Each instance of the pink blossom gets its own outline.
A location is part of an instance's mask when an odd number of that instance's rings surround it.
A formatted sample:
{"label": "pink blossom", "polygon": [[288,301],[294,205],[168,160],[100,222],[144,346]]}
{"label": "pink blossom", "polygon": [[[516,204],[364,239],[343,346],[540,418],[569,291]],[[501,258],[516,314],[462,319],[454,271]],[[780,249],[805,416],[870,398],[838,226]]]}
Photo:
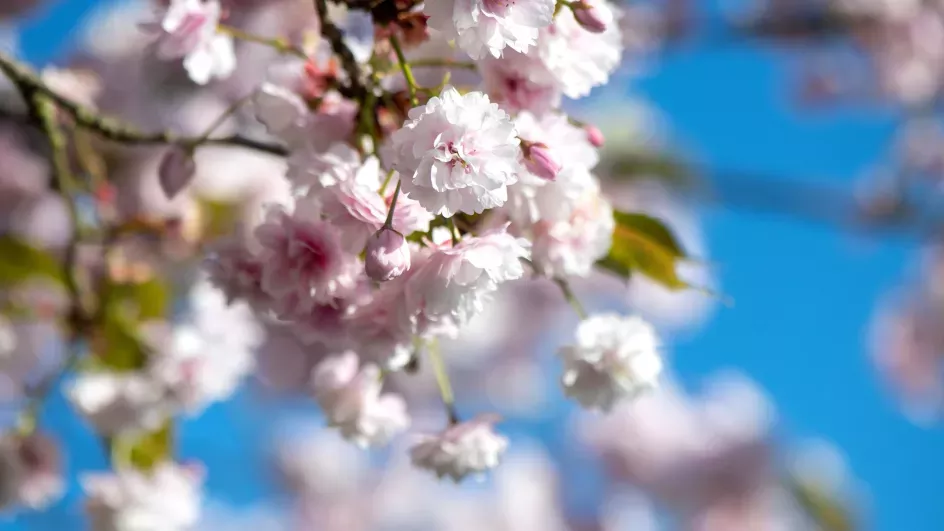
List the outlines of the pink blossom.
{"label": "pink blossom", "polygon": [[237,239],[227,239],[219,243],[211,249],[209,257],[206,262],[210,283],[220,289],[225,295],[228,303],[240,300],[247,302],[251,307],[259,311],[270,307],[272,302],[271,296],[262,288],[263,265],[258,255],[251,250],[244,241]]}
{"label": "pink blossom", "polygon": [[345,290],[353,287],[358,268],[356,257],[345,252],[341,243],[341,235],[336,227],[320,219],[317,204],[310,201],[301,201],[291,215],[279,207],[270,211],[265,222],[256,228],[255,234],[263,249],[259,257],[262,263],[261,287],[276,300],[276,305],[297,308],[309,307],[313,304],[330,302]]}
{"label": "pink blossom", "polygon": [[542,63],[532,56],[506,50],[500,59],[486,59],[480,63],[485,91],[493,101],[509,112],[514,113],[527,110],[540,115],[560,105],[562,94],[560,90],[549,78]]}
{"label": "pink blossom", "polygon": [[366,252],[365,267],[367,275],[375,281],[388,281],[400,276],[411,267],[411,251],[407,242],[403,235],[389,228],[383,227],[368,240]]}
{"label": "pink blossom", "polygon": [[216,32],[221,14],[221,7],[218,0],[171,0],[170,4],[162,14],[160,22],[149,22],[141,25],[144,30],[157,35],[156,52],[159,58],[165,60],[184,58],[184,65],[193,81],[199,84],[205,84],[213,77],[226,78],[235,70],[235,57],[232,37]]}

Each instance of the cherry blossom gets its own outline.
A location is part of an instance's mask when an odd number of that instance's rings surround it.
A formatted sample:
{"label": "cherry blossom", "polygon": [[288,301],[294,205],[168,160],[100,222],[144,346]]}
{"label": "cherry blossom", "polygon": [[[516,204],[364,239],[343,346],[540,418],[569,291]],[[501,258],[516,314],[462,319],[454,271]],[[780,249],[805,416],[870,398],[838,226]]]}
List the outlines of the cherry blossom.
{"label": "cherry blossom", "polygon": [[504,48],[508,47],[519,52],[527,52],[530,46],[534,46],[538,33],[538,29],[548,26],[554,17],[555,2],[551,0],[520,0],[512,1],[488,0],[445,0],[440,2],[427,2],[424,8],[430,17],[429,22],[430,27],[443,32],[448,38],[454,38],[460,47],[474,59],[480,59],[488,55],[500,57]]}
{"label": "cherry blossom", "polygon": [[475,91],[462,96],[454,87],[446,87],[440,96],[432,98],[424,105],[411,110],[408,122],[391,137],[393,156],[392,166],[400,172],[403,192],[435,215],[450,217],[459,212],[473,214],[502,205],[507,199],[507,186],[517,181],[519,145],[514,126],[506,114],[484,94]]}
{"label": "cherry blossom", "polygon": [[497,419],[490,416],[481,416],[472,420],[453,425],[439,434],[423,436],[410,450],[411,461],[417,466],[430,470],[440,478],[446,476],[457,482],[472,474],[479,474],[497,466],[508,445],[508,439],[495,433],[493,426]]}
{"label": "cherry blossom", "polygon": [[576,333],[576,344],[562,349],[561,356],[565,365],[562,383],[566,393],[587,408],[608,411],[621,399],[630,398],[656,385],[663,368],[662,360],[658,352],[658,339],[651,325],[637,317],[624,317],[617,314],[597,314],[581,322]]}
{"label": "cherry blossom", "polygon": [[149,529],[158,529],[170,531],[187,531],[196,525],[200,516],[202,471],[196,467],[167,462],[156,466],[154,470],[147,472],[129,468],[120,469],[112,473],[87,474],[81,478],[82,485],[88,496],[86,507],[93,531],[127,531]]}
{"label": "cherry blossom", "polygon": [[141,24],[144,29],[157,35],[156,52],[158,57],[165,60],[184,58],[184,65],[193,82],[204,85],[214,78],[225,78],[232,74],[236,67],[233,39],[229,35],[218,33],[217,28],[221,14],[221,6],[217,0],[171,0],[160,21]]}
{"label": "cherry blossom", "polygon": [[175,408],[165,388],[152,378],[145,374],[136,372],[126,373],[92,372],[79,375],[68,389],[68,397],[76,411],[88,420],[98,433],[107,435],[138,434],[158,429],[172,414]]}
{"label": "cherry blossom", "polygon": [[358,369],[359,363],[356,353],[349,351],[339,355],[328,358],[315,368],[312,383],[316,399],[327,417],[330,425],[338,428],[345,438],[362,447],[384,445],[394,436],[408,427],[409,419],[403,398],[392,394],[381,394],[381,372],[377,366],[369,364]]}
{"label": "cherry blossom", "polygon": [[65,491],[66,486],[62,473],[59,451],[52,441],[40,434],[25,435],[9,434],[0,438],[0,509],[5,509],[11,506],[20,506],[34,510],[42,509],[58,500]]}

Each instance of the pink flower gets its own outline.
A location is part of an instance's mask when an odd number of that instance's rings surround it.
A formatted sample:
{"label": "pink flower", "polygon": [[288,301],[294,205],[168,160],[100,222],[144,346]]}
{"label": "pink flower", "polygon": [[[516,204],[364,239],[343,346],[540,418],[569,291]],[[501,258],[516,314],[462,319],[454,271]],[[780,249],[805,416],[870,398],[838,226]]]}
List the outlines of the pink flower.
{"label": "pink flower", "polygon": [[191,183],[196,172],[196,164],[191,150],[178,145],[172,145],[165,153],[160,163],[158,172],[161,189],[169,200],[173,198]]}
{"label": "pink flower", "polygon": [[261,287],[276,300],[276,306],[295,309],[308,308],[314,304],[330,302],[345,290],[353,287],[358,268],[356,256],[344,252],[341,242],[341,235],[336,227],[320,219],[317,204],[309,200],[299,201],[294,212],[290,214],[278,207],[270,211],[265,222],[256,227],[255,234],[263,249],[259,257],[262,263]]}
{"label": "pink flower", "polygon": [[325,360],[313,371],[313,384],[315,397],[333,427],[337,427],[345,438],[362,447],[382,445],[389,441],[393,436],[407,428],[409,421],[405,403],[401,397],[393,394],[381,394],[382,381],[379,367],[369,364],[360,368],[357,355],[349,351]]}
{"label": "pink flower", "polygon": [[524,54],[506,50],[502,58],[484,60],[480,64],[485,90],[491,100],[497,103],[508,112],[515,113],[526,110],[541,115],[560,105],[562,94],[554,82],[550,81],[543,64],[535,58]]}
{"label": "pink flower", "polygon": [[561,164],[546,144],[538,142],[522,142],[522,151],[526,168],[533,174],[545,180],[552,181],[556,179],[558,173],[561,169]]}
{"label": "pink flower", "polygon": [[193,82],[204,85],[212,78],[226,78],[235,70],[236,62],[232,37],[216,32],[221,14],[221,6],[217,0],[171,0],[170,4],[161,16],[161,22],[149,22],[141,25],[142,29],[153,34],[157,34],[156,49],[157,56],[163,60],[184,58],[184,65]]}
{"label": "pink flower", "polygon": [[525,274],[521,259],[530,257],[530,241],[517,239],[507,233],[507,225],[477,237],[467,237],[454,247],[445,247],[433,252],[424,263],[411,272],[406,289],[407,309],[411,315],[417,315],[419,331],[425,333],[455,335],[459,327],[481,310],[484,300],[495,291],[500,283],[520,278]]}
{"label": "pink flower", "polygon": [[383,285],[379,290],[375,290],[372,300],[356,309],[349,318],[348,326],[357,333],[351,335],[351,347],[364,358],[394,370],[401,368],[409,361],[413,350],[413,335],[415,324],[405,307],[405,278],[401,277]]}
{"label": "pink flower", "polygon": [[603,33],[608,28],[608,23],[612,23],[612,16],[605,16],[601,14],[600,10],[589,3],[584,1],[581,1],[570,4],[574,17],[581,27],[593,33]]}
{"label": "pink flower", "polygon": [[416,466],[431,470],[440,478],[448,476],[457,483],[470,474],[479,474],[497,466],[508,445],[508,439],[494,432],[494,423],[498,420],[492,415],[482,415],[472,420],[450,426],[440,434],[424,436],[419,442],[410,449],[411,460]]}
{"label": "pink flower", "polygon": [[258,311],[270,308],[273,299],[262,287],[263,264],[257,255],[249,249],[245,242],[238,239],[229,239],[221,242],[211,250],[206,265],[210,282],[225,294],[227,303],[231,304],[235,301],[242,300]]}

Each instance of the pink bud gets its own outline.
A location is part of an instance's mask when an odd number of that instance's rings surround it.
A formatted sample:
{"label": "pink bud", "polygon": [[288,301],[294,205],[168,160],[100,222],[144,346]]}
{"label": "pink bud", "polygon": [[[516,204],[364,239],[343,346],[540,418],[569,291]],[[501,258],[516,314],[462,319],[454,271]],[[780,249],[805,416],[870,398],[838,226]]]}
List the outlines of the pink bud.
{"label": "pink bud", "polygon": [[533,174],[543,179],[550,181],[556,180],[557,175],[561,169],[561,165],[554,156],[548,146],[542,143],[528,143],[523,145],[525,166]]}
{"label": "pink bud", "polygon": [[603,33],[606,29],[608,25],[597,9],[585,1],[579,1],[571,4],[572,11],[577,22],[585,29],[593,33]]}
{"label": "pink bud", "polygon": [[383,227],[369,238],[367,243],[365,265],[366,274],[372,279],[378,281],[387,281],[399,277],[411,267],[411,255],[409,246],[403,235],[389,227]]}
{"label": "pink bud", "polygon": [[179,145],[172,145],[165,153],[161,161],[158,172],[159,180],[162,190],[168,198],[173,198],[191,182],[196,172],[196,166],[192,150]]}
{"label": "pink bud", "polygon": [[603,146],[605,141],[604,135],[600,129],[595,126],[591,125],[586,125],[584,129],[587,135],[589,142],[595,147],[599,148]]}

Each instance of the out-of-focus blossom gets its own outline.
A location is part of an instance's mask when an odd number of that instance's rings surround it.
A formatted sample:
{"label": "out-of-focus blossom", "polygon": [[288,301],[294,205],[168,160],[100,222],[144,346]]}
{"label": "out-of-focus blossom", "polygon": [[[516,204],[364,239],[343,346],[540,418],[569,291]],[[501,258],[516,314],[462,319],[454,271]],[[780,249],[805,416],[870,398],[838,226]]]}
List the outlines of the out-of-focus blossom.
{"label": "out-of-focus blossom", "polygon": [[392,437],[406,429],[410,425],[405,403],[401,397],[391,394],[381,394],[382,381],[380,369],[374,365],[366,365],[361,368],[356,354],[350,351],[324,360],[314,371],[312,384],[315,396],[328,419],[330,425],[339,429],[342,436],[361,447],[385,445]]}
{"label": "out-of-focus blossom", "polygon": [[582,406],[607,412],[620,400],[633,397],[641,392],[655,387],[662,372],[663,363],[658,351],[660,347],[658,338],[650,325],[638,317],[625,317],[615,314],[601,314],[591,316],[580,323],[576,333],[576,344],[562,349],[561,354],[564,361],[564,372],[562,383],[567,394],[579,402]]}
{"label": "out-of-focus blossom", "polygon": [[491,416],[480,416],[474,419],[450,426],[439,434],[424,436],[410,450],[411,460],[415,465],[433,472],[440,478],[447,476],[457,483],[470,474],[479,474],[497,466],[508,445],[508,439],[494,432],[494,423],[498,420]]}
{"label": "out-of-focus blossom", "polygon": [[458,45],[474,59],[481,59],[487,56],[500,57],[506,47],[521,52],[527,52],[530,47],[534,45],[540,29],[549,25],[554,17],[555,3],[551,0],[531,0],[512,2],[506,2],[498,0],[446,0],[426,3],[424,8],[429,15],[429,26],[444,33],[448,38],[455,39]]}
{"label": "out-of-focus blossom", "polygon": [[605,256],[610,250],[615,223],[613,217],[613,210],[599,190],[588,190],[575,204],[568,219],[557,221],[539,221],[532,226],[531,231],[533,238],[532,258],[537,269],[549,277],[588,276],[596,262]]}
{"label": "out-of-focus blossom", "polygon": [[172,0],[166,10],[158,16],[161,20],[142,24],[142,28],[148,32],[156,35],[156,52],[159,59],[168,60],[184,58],[184,66],[193,81],[201,85],[208,83],[212,78],[226,78],[236,69],[236,62],[233,39],[230,35],[217,32],[221,14],[221,6],[218,0]]}
{"label": "out-of-focus blossom", "polygon": [[159,181],[162,189],[166,196],[171,199],[190,184],[196,172],[196,164],[191,150],[175,144],[166,151],[161,161],[158,171]]}
{"label": "out-of-focus blossom", "polygon": [[197,467],[166,462],[158,465],[151,471],[147,472],[131,468],[120,469],[113,473],[87,474],[81,478],[82,485],[87,494],[86,508],[93,531],[138,531],[143,530],[186,531],[194,528],[200,517],[202,470]]}
{"label": "out-of-focus blossom", "polygon": [[368,471],[367,456],[357,448],[347,443],[334,433],[325,432],[318,426],[298,432],[292,432],[279,437],[275,446],[275,458],[277,467],[291,489],[303,494],[313,494],[326,497],[334,497],[340,494],[357,492],[358,483],[365,478]]}
{"label": "out-of-focus blossom", "polygon": [[440,96],[432,98],[424,105],[411,110],[408,122],[391,137],[392,165],[400,173],[403,192],[432,213],[450,217],[459,212],[474,214],[503,204],[507,199],[507,186],[517,181],[519,145],[514,126],[506,114],[483,93],[473,92],[463,95],[451,86],[445,88]]}
{"label": "out-of-focus blossom", "polygon": [[34,510],[42,509],[58,500],[65,491],[65,483],[62,474],[59,450],[54,443],[43,435],[35,433],[31,435],[8,434],[0,438],[0,510],[18,506]]}
{"label": "out-of-focus blossom", "polygon": [[173,414],[174,406],[164,387],[157,381],[145,374],[136,372],[130,373],[88,372],[79,375],[67,390],[67,395],[73,406],[95,429],[97,433],[110,436],[141,433],[156,430]]}

